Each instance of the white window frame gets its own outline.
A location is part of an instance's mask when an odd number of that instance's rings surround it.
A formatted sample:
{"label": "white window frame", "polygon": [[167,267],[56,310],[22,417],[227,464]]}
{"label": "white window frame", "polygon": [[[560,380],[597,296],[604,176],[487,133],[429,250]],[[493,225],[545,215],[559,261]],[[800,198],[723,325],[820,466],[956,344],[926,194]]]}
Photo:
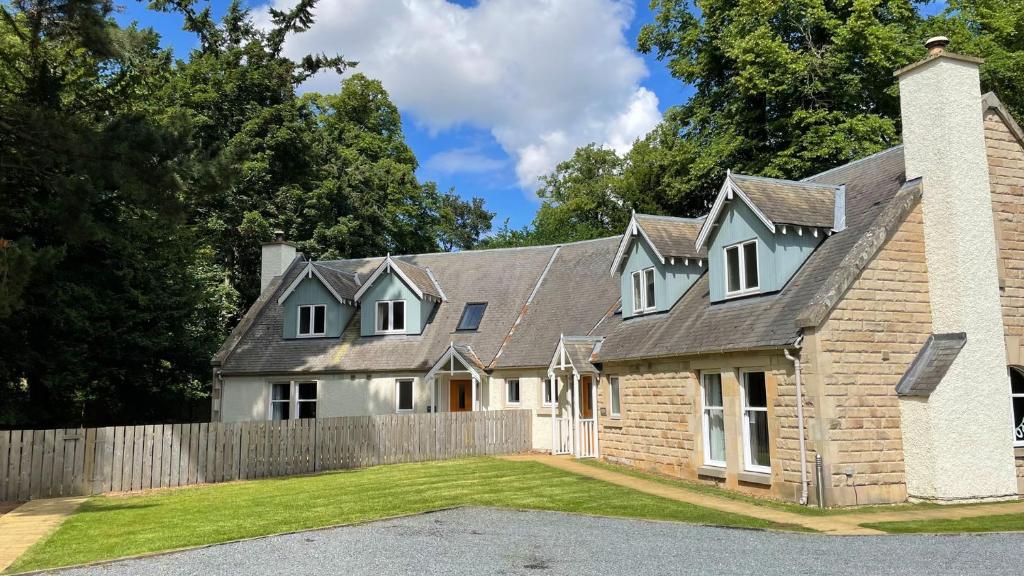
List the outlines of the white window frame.
{"label": "white window frame", "polygon": [[[656,307],[656,274],[654,266],[635,271],[631,274],[631,289],[633,292],[633,312],[636,314],[642,314],[654,311]],[[652,281],[655,287],[655,302],[647,302],[647,277],[649,273]],[[639,295],[637,291],[637,280],[639,277]]]}
{"label": "white window frame", "polygon": [[[752,239],[728,245],[723,248],[723,279],[725,295],[728,298],[736,297],[759,293],[761,285],[760,276],[759,248],[757,239]],[[740,289],[735,291],[729,291],[729,270],[728,251],[734,248],[737,250],[739,270],[739,277]],[[755,260],[757,268],[757,285],[750,288],[746,273],[745,252],[744,247],[751,244],[754,244]]]}
{"label": "white window frame", "polygon": [[[415,398],[415,379],[411,378],[400,378],[395,380],[395,401],[396,413],[410,413],[415,412],[416,401]],[[404,383],[409,383],[411,393],[410,393],[412,404],[411,408],[405,409],[401,408],[401,385]]]}
{"label": "white window frame", "polygon": [[[725,460],[714,460],[711,456],[710,434],[711,430],[710,421],[710,412],[715,411],[721,413],[723,424],[725,421],[724,404],[725,400],[723,374],[719,372],[702,372],[700,381],[701,393],[700,397],[701,401],[702,433],[703,440],[704,464],[713,467],[724,468],[728,465]],[[710,376],[718,376],[722,395],[722,404],[718,406],[709,406],[707,399],[707,387],[706,378]]]}
{"label": "white window frame", "polygon": [[[609,400],[608,404],[610,417],[614,419],[621,419],[622,404],[621,399],[621,383],[619,377],[615,376],[610,376],[608,379],[608,386]],[[616,404],[618,404],[618,410],[615,410]]]}
{"label": "white window frame", "polygon": [[[771,466],[752,465],[752,458],[750,440],[750,422],[749,413],[754,412],[765,412],[767,421],[768,403],[767,371],[763,369],[748,369],[741,371],[740,376],[741,392],[740,396],[744,458],[744,470],[751,472],[767,474],[771,474]],[[747,406],[747,375],[751,373],[759,373],[764,374],[766,407],[753,407]],[[770,433],[770,420],[769,423],[769,443],[771,442]]]}
{"label": "white window frame", "polygon": [[[298,305],[298,315],[296,319],[296,336],[299,338],[305,338],[322,337],[326,335],[327,323],[327,312],[325,304],[314,304],[310,305]],[[315,310],[321,307],[324,311],[324,330],[321,332],[315,332]],[[302,333],[301,329],[302,325],[302,317],[306,310],[310,311],[309,325],[310,333]]]}
{"label": "white window frame", "polygon": [[[299,420],[299,403],[311,403],[319,404],[321,397],[321,388],[320,381],[316,380],[294,380],[292,381],[268,381],[268,389],[267,420],[273,421],[274,412],[273,408],[275,404],[284,403],[288,405],[289,415],[288,420]],[[311,400],[299,400],[298,396],[299,384],[315,384],[316,388],[316,397]],[[289,396],[287,400],[274,400],[273,395],[273,389],[275,385],[284,385],[288,386]],[[319,419],[319,406],[317,406],[317,416]]]}
{"label": "white window frame", "polygon": [[[505,388],[506,396],[505,394],[506,405],[517,406],[521,404],[522,399],[521,395],[522,391],[520,379],[518,378],[511,378],[505,380]],[[510,400],[510,395],[511,387],[513,383],[515,384],[517,400],[515,401]]]}
{"label": "white window frame", "polygon": [[[1024,393],[1014,393],[1012,389],[1012,382],[1011,384],[1011,424],[1014,431],[1014,447],[1024,447],[1024,439],[1017,439],[1017,430],[1024,427],[1024,420],[1018,422],[1013,410],[1013,398],[1024,398]],[[1017,369],[1013,367],[1008,368],[1011,372]],[[1017,373],[1024,377],[1024,372],[1019,372]],[[1010,378],[1012,378],[1012,374],[1010,374]]]}
{"label": "white window frame", "polygon": [[[545,378],[540,381],[541,387],[541,395],[540,395],[542,407],[551,407],[553,403],[550,400],[548,396],[551,384],[550,378]],[[555,386],[555,401],[557,401],[559,394],[559,383],[556,379]]]}
{"label": "white window frame", "polygon": [[[408,308],[405,299],[399,300],[381,300],[376,302],[374,306],[374,326],[376,334],[397,334],[406,333],[408,326]],[[394,329],[394,307],[395,303],[402,303],[403,311],[403,327],[400,329]],[[388,304],[388,323],[389,327],[386,329],[380,329],[380,321],[378,309],[381,304]]]}

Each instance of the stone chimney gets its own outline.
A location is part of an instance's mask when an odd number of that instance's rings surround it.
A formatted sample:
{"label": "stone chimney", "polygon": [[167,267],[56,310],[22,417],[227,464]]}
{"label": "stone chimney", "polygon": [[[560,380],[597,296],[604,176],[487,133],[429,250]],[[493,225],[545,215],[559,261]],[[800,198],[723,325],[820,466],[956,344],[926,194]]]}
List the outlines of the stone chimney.
{"label": "stone chimney", "polygon": [[275,277],[283,274],[297,255],[297,250],[295,244],[285,241],[284,231],[278,230],[274,232],[274,240],[262,244],[260,288],[262,293]]}
{"label": "stone chimney", "polygon": [[947,52],[948,39],[938,36],[927,41],[928,57],[896,72],[899,82],[906,174],[907,179],[923,178],[922,207],[933,333],[966,333],[966,344],[930,396],[901,398],[902,428],[908,494],[913,498],[941,501],[971,501],[1015,497],[1016,490],[1007,363],[997,267],[997,252],[983,122],[979,75],[980,59]]}

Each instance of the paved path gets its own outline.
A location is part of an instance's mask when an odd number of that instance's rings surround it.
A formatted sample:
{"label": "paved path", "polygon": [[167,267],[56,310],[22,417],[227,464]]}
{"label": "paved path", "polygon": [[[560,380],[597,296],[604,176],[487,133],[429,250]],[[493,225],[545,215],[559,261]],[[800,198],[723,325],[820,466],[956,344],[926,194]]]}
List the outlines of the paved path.
{"label": "paved path", "polygon": [[950,574],[1000,576],[1021,573],[1019,551],[1024,544],[1023,534],[854,536],[847,537],[706,527],[677,523],[590,517],[558,513],[465,508],[347,527],[270,537],[60,572],[61,576],[264,575],[334,574],[359,575],[590,575],[611,576],[621,574],[668,575],[742,574],[777,575],[826,574],[846,575],[919,574],[931,576]]}
{"label": "paved path", "polygon": [[25,503],[0,517],[0,572],[12,564],[19,556],[33,544],[52,531],[86,499],[85,497],[67,497],[35,500]]}
{"label": "paved path", "polygon": [[894,510],[890,512],[871,512],[824,516],[809,516],[698,492],[653,481],[582,463],[572,458],[538,454],[525,454],[503,457],[510,460],[526,460],[535,461],[567,471],[601,480],[651,494],[704,507],[780,523],[799,525],[829,534],[856,535],[882,534],[882,532],[860,526],[864,523],[934,519],[953,519],[991,515],[1024,513],[1024,501],[944,508],[931,508],[919,510]]}

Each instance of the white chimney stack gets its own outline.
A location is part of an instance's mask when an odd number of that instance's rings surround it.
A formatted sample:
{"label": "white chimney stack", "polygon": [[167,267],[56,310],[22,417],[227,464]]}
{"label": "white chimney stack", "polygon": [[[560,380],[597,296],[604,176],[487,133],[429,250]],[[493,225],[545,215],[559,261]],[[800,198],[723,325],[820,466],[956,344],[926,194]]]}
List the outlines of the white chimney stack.
{"label": "white chimney stack", "polygon": [[967,342],[931,396],[901,398],[903,441],[908,492],[911,497],[941,501],[971,501],[1015,497],[1017,489],[1012,442],[1008,374],[997,266],[997,251],[983,121],[979,75],[980,59],[947,52],[948,39],[936,36],[926,43],[930,56],[895,73],[899,80],[906,174],[907,179],[923,178],[922,208],[933,334],[965,332]]}
{"label": "white chimney stack", "polygon": [[275,277],[284,273],[295,258],[297,254],[296,246],[292,243],[285,241],[284,231],[278,230],[274,232],[275,237],[273,241],[262,244],[260,288],[261,294]]}

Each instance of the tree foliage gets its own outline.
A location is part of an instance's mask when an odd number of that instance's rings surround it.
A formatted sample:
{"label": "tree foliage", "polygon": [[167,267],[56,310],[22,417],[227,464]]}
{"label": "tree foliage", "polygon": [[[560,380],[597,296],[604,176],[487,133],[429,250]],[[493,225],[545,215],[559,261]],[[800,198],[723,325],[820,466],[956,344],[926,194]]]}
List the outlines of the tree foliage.
{"label": "tree foliage", "polygon": [[0,423],[39,426],[201,419],[207,406],[209,360],[238,316],[258,296],[259,244],[280,227],[313,258],[358,257],[393,252],[470,248],[490,227],[491,216],[479,199],[464,200],[415,178],[416,158],[404,141],[399,114],[380,83],[360,75],[348,77],[335,95],[299,94],[300,83],[322,69],[345,70],[354,64],[339,56],[312,55],[293,62],[281,52],[286,38],[311,26],[314,0],[302,0],[290,10],[272,10],[270,29],[259,29],[237,1],[218,22],[192,0],[154,0],[151,8],[179,13],[200,42],[186,60],[173,61],[153,31],[115,25],[109,0],[13,0],[0,6],[0,350]]}
{"label": "tree foliage", "polygon": [[[687,102],[668,110],[661,124],[617,161],[605,150],[607,166],[617,165],[615,177],[593,169],[594,146],[583,148],[546,178],[541,189],[542,205],[531,227],[505,238],[511,242],[564,241],[617,233],[630,210],[691,217],[704,213],[727,170],[783,178],[800,178],[895,145],[900,138],[898,86],[891,72],[924,56],[923,39],[936,34],[949,35],[954,51],[986,57],[982,72],[983,89],[992,89],[1018,115],[1024,110],[1024,5],[1021,0],[953,0],[941,15],[923,17],[918,0],[848,0],[840,3],[821,0],[703,0],[696,5],[684,0],[651,0],[655,20],[643,27],[638,40],[639,51],[656,55],[679,81],[693,87],[695,93]],[[590,214],[599,206],[612,206],[614,214],[604,216],[605,227]],[[551,182],[560,183],[552,195]]]}

